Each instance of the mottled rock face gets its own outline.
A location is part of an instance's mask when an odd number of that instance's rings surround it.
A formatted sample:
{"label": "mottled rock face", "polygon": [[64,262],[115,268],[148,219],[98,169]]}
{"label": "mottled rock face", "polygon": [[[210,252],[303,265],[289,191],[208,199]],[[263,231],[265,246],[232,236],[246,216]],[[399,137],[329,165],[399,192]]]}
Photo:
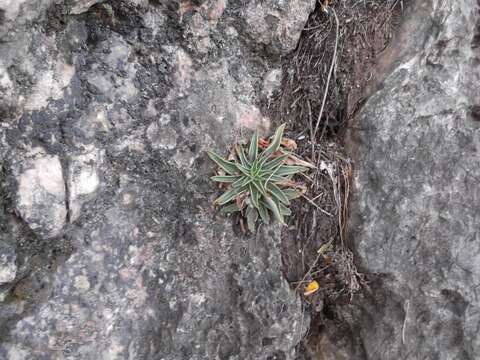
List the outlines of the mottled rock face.
{"label": "mottled rock face", "polygon": [[[278,228],[262,229],[255,237],[235,234],[229,221],[215,214],[210,205],[218,193],[209,179],[213,168],[204,155],[207,148],[223,152],[231,142],[249,135],[250,129],[270,130],[271,120],[259,111],[260,99],[269,97],[279,84],[279,56],[295,47],[300,31],[314,5],[313,0],[271,2],[211,0],[203,1],[73,1],[63,2],[25,0],[0,2],[0,157],[2,163],[0,221],[5,248],[0,246],[0,359],[241,359],[294,359],[296,346],[306,330],[307,320],[301,310],[301,302],[281,274]],[[261,36],[251,27],[252,21],[261,24]]]}
{"label": "mottled rock face", "polygon": [[69,12],[71,14],[80,14],[87,11],[91,6],[104,0],[73,0],[73,5]]}
{"label": "mottled rock face", "polygon": [[18,182],[16,208],[19,214],[29,225],[31,229],[42,237],[47,238],[58,236],[61,232],[66,221],[67,212],[66,207],[65,183],[63,177],[61,164],[58,156],[52,156],[34,148],[37,152],[32,155],[32,160],[21,159],[18,166],[22,168],[15,176]]}
{"label": "mottled rock face", "polygon": [[480,281],[480,189],[478,182],[480,175],[480,124],[474,110],[480,102],[478,37],[480,29],[477,1],[464,0],[452,2],[435,1],[419,3],[419,10],[410,15],[415,32],[409,36],[406,54],[385,82],[384,87],[370,98],[355,123],[364,131],[353,132],[351,145],[357,157],[352,222],[352,234],[361,263],[366,271],[384,274],[383,288],[373,288],[374,296],[358,312],[354,321],[363,345],[364,353],[355,355],[359,359],[477,359],[480,353],[480,302],[478,296],[478,285]]}
{"label": "mottled rock face", "polygon": [[[16,275],[17,267],[15,263],[16,257],[14,249],[10,246],[4,242],[0,242],[0,286],[10,282],[14,280]],[[3,296],[0,291],[0,299],[3,300]]]}
{"label": "mottled rock face", "polygon": [[311,11],[312,2],[304,1],[286,1],[268,0],[260,2],[254,1],[249,1],[244,11],[245,31],[250,35],[253,42],[261,46],[266,46],[268,50],[275,52],[287,53],[295,48],[305,24],[304,19],[295,15],[307,13]]}

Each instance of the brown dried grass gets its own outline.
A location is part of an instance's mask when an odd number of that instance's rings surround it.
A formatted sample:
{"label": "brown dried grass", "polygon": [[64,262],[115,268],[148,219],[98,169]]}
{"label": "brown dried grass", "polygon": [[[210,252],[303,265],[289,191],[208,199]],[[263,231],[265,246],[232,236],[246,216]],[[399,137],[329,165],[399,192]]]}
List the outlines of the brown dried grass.
{"label": "brown dried grass", "polygon": [[321,310],[325,302],[352,301],[354,295],[365,283],[365,277],[357,270],[347,235],[348,206],[353,164],[342,148],[342,138],[348,125],[348,121],[362,102],[374,70],[376,56],[386,48],[391,37],[393,10],[403,4],[400,0],[339,0],[329,3],[319,2],[315,11],[311,16],[303,32],[297,48],[284,62],[283,69],[284,75],[281,92],[269,110],[274,117],[288,123],[299,146],[298,153],[301,157],[315,164],[316,168],[306,178],[309,187],[303,201],[293,207],[294,215],[283,235],[282,250],[285,274],[295,289],[301,291],[312,279],[320,282],[320,290],[312,296],[305,297],[306,303],[314,309]]}

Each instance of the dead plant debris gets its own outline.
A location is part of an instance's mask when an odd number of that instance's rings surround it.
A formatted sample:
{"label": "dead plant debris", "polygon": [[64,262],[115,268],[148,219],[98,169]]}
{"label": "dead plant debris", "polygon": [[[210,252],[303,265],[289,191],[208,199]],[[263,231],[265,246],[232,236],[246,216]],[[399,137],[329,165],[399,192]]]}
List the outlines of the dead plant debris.
{"label": "dead plant debris", "polygon": [[[300,202],[292,208],[294,215],[283,233],[282,252],[285,275],[295,289],[309,295],[304,297],[307,308],[314,311],[322,311],[323,305],[350,302],[365,282],[365,277],[357,270],[347,237],[347,215],[353,164],[342,148],[342,138],[348,125],[348,121],[375,85],[375,62],[378,55],[388,47],[394,25],[395,15],[403,10],[403,2],[399,0],[326,0],[317,2],[316,9],[309,19],[303,32],[296,50],[284,60],[282,91],[266,107],[271,116],[283,122],[288,122],[292,131],[290,135],[297,143],[298,157],[316,165],[309,173],[306,182],[308,187],[303,197],[305,201]],[[311,284],[318,284],[318,289],[313,292],[306,291]]]}

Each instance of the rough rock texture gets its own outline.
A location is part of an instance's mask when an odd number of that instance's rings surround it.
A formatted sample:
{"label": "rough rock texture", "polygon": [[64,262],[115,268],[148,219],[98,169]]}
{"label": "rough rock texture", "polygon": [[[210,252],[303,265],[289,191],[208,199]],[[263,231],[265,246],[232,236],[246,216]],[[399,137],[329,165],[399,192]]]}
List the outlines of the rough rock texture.
{"label": "rough rock texture", "polygon": [[[34,154],[28,157],[24,155],[22,159],[16,162],[13,173],[18,183],[18,187],[16,195],[16,209],[19,214],[29,225],[32,230],[45,238],[57,236],[61,233],[62,229],[66,222],[67,210],[65,204],[66,199],[65,190],[65,183],[63,177],[61,164],[58,156],[48,155],[37,147],[34,147]],[[20,171],[15,171],[19,168],[23,169]]]}
{"label": "rough rock texture", "polygon": [[[167,359],[294,359],[295,348],[306,329],[299,299],[282,277],[278,230],[264,228],[255,237],[235,234],[229,221],[215,214],[211,204],[217,193],[209,178],[213,171],[203,152],[209,148],[225,152],[227,145],[257,127],[268,130],[272,122],[259,111],[260,100],[274,91],[280,77],[280,55],[293,49],[315,0],[302,0],[273,2],[212,0],[200,1],[102,1],[0,0],[0,159],[2,164],[0,194],[0,359]],[[261,25],[261,36],[252,28],[252,24]]]}
{"label": "rough rock texture", "polygon": [[15,263],[16,257],[15,253],[13,248],[4,242],[0,242],[0,285],[13,281],[15,279],[16,273],[17,268]]}
{"label": "rough rock texture", "polygon": [[353,324],[361,344],[353,358],[381,360],[398,359],[478,359],[480,355],[480,221],[480,118],[479,114],[480,96],[480,41],[479,4],[474,0],[446,1],[416,1],[417,10],[411,13],[412,32],[405,35],[407,47],[400,62],[384,83],[384,87],[369,99],[355,123],[357,130],[351,132],[351,153],[356,156],[351,232],[364,271],[383,274],[382,288],[372,284],[372,296],[354,313]]}

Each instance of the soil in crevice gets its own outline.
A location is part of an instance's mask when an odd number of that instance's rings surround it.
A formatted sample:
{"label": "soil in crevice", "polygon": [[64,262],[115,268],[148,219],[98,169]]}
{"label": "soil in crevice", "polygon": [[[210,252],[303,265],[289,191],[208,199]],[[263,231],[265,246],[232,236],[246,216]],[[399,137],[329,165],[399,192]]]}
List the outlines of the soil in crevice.
{"label": "soil in crevice", "polygon": [[[348,359],[363,353],[361,341],[357,338],[351,324],[342,314],[342,307],[351,305],[379,280],[357,271],[352,243],[354,239],[347,232],[349,194],[354,164],[345,148],[346,135],[356,129],[355,116],[367,99],[378,89],[400,59],[405,58],[413,48],[404,47],[405,37],[412,25],[408,20],[408,14],[418,10],[418,2],[394,0],[380,1],[325,1],[318,3],[306,25],[295,51],[283,59],[283,77],[281,90],[267,107],[266,111],[279,122],[287,122],[291,132],[286,134],[297,142],[299,154],[305,159],[316,164],[318,169],[308,175],[305,181],[309,189],[302,200],[293,205],[294,214],[282,235],[282,257],[285,277],[304,299],[304,309],[312,319],[307,335],[300,345],[299,354],[301,359]],[[312,281],[317,281],[320,289],[311,295],[303,296],[304,288]]]}

